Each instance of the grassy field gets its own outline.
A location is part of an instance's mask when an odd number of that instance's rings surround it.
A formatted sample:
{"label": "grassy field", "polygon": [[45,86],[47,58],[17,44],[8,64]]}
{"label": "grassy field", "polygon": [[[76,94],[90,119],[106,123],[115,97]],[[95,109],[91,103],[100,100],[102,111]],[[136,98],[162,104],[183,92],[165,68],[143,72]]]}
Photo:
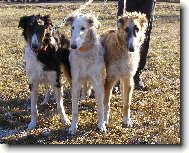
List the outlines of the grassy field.
{"label": "grassy field", "polygon": [[[97,123],[97,107],[95,99],[87,99],[87,102],[79,102],[79,124],[77,136],[72,136],[68,135],[68,128],[60,122],[60,118],[57,114],[56,108],[56,104],[52,99],[47,106],[38,106],[39,110],[38,125],[36,129],[32,131],[25,131],[30,120],[30,108],[28,81],[23,66],[23,56],[24,40],[21,35],[22,30],[18,28],[19,18],[25,15],[39,14],[51,14],[54,25],[58,23],[67,15],[74,10],[79,7],[78,3],[62,3],[62,5],[58,4],[53,4],[39,5],[41,4],[7,5],[1,4],[0,7],[0,95],[0,143],[13,144],[181,144],[180,123],[181,118],[180,105],[180,8],[179,3],[157,3],[156,7],[156,11],[148,57],[148,62],[144,71],[142,77],[148,90],[144,92],[134,90],[131,108],[131,117],[134,123],[134,128],[127,128],[123,127],[122,118],[122,107],[120,94],[114,94],[111,100],[111,104],[110,123],[107,128],[107,133],[100,133],[96,131]],[[105,6],[101,3],[94,3],[88,6],[82,13],[89,12],[98,16],[99,20],[103,25],[98,31],[99,34],[108,29],[115,27],[117,10],[117,2],[108,2]],[[69,96],[65,96],[64,104],[68,115],[71,121],[71,101]],[[42,100],[44,93],[44,87],[40,86],[39,105]],[[70,37],[70,35],[68,27],[63,27],[60,31]],[[69,86],[65,83],[66,92],[69,93]]]}

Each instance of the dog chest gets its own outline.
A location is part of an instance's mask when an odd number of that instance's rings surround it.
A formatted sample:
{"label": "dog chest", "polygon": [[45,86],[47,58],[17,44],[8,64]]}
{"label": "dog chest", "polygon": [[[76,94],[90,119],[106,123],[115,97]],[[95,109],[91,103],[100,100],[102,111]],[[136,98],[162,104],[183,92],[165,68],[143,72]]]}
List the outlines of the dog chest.
{"label": "dog chest", "polygon": [[90,76],[101,74],[102,72],[105,67],[103,56],[99,55],[99,54],[94,52],[93,54],[79,54],[75,52],[77,51],[71,51],[70,56],[71,70],[74,75],[77,73],[80,77],[92,77]]}
{"label": "dog chest", "polygon": [[139,59],[140,56],[136,54],[132,54],[134,55],[130,55],[129,57],[123,56],[118,60],[113,61],[109,61],[109,64],[107,66],[107,72],[109,77],[115,77],[119,76],[120,77],[129,76],[133,76],[136,72],[138,67]]}
{"label": "dog chest", "polygon": [[45,82],[50,80],[52,80],[54,83],[57,77],[56,74],[57,74],[56,71],[47,71],[43,68],[45,68],[45,65],[38,60],[37,59],[37,54],[35,53],[26,51],[24,55],[24,56],[26,63],[26,73],[28,77],[30,82],[32,82],[36,80],[37,80],[41,82]]}

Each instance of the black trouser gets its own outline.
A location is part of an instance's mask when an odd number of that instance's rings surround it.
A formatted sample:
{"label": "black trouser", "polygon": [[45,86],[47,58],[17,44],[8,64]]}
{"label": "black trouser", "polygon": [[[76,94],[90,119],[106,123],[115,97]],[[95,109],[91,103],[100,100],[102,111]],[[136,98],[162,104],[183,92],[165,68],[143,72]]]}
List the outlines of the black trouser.
{"label": "black trouser", "polygon": [[[154,12],[155,4],[156,0],[126,0],[126,11],[128,12],[132,12],[136,11],[138,12],[145,13],[147,17],[148,21],[148,25],[146,33],[145,32],[146,37],[141,47],[140,56],[140,60],[138,69],[134,77],[135,83],[135,84],[139,82],[137,81],[140,81],[140,77],[139,79],[142,70],[143,70],[146,64],[147,59],[147,55],[149,47],[150,37],[152,26]],[[122,15],[124,10],[123,11],[124,5],[124,0],[119,0],[118,3],[118,16]]]}

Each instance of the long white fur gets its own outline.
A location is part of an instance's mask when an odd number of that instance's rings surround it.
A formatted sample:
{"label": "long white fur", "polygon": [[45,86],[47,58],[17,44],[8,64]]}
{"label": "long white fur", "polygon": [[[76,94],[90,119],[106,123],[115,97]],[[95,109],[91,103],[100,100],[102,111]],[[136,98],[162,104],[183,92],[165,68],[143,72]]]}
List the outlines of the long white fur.
{"label": "long white fur", "polygon": [[[88,18],[93,16],[83,15],[75,15],[73,21],[70,25],[75,28],[72,32],[71,43],[71,45],[76,43],[77,47],[76,49],[72,49],[69,58],[71,66],[72,84],[72,123],[70,128],[69,129],[69,133],[71,134],[75,134],[77,130],[78,118],[78,108],[79,96],[81,88],[81,87],[85,82],[89,82],[93,87],[95,91],[96,100],[97,100],[98,127],[100,131],[106,131],[106,127],[104,121],[104,111],[103,107],[104,93],[104,82],[106,75],[104,59],[103,54],[104,56],[104,52],[98,38],[97,39],[95,24],[100,23],[94,17],[92,18],[94,23],[94,24],[91,28],[88,22]],[[89,29],[92,29],[94,36],[95,40],[94,45],[91,49],[86,52],[81,52],[79,49],[85,40],[86,34]],[[79,31],[82,26],[86,28],[84,31]]]}

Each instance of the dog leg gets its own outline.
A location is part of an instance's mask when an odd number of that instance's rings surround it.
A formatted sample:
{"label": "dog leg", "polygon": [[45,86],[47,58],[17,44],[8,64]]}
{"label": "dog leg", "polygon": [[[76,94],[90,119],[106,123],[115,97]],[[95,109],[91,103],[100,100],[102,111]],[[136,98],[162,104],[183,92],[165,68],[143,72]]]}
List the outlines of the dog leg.
{"label": "dog leg", "polygon": [[70,122],[65,112],[64,105],[63,104],[62,91],[60,87],[56,87],[54,88],[55,92],[56,99],[57,105],[57,110],[59,114],[61,117],[61,119],[64,124],[69,125],[70,123]]}
{"label": "dog leg", "polygon": [[95,84],[93,86],[95,90],[95,94],[97,103],[97,107],[98,123],[98,130],[100,130],[102,132],[106,132],[106,128],[104,118],[104,107],[103,103],[104,99],[104,82],[103,80],[99,81],[101,80],[95,80]]}
{"label": "dog leg", "polygon": [[87,93],[87,82],[84,82],[83,87],[81,93],[81,101],[85,101],[86,99],[87,94],[86,96]]}
{"label": "dog leg", "polygon": [[78,118],[78,104],[79,100],[80,92],[81,87],[79,86],[81,86],[79,82],[78,81],[74,82],[76,81],[73,82],[72,80],[72,86],[73,84],[72,89],[72,120],[71,127],[69,129],[69,134],[73,135],[76,134],[77,130]]}
{"label": "dog leg", "polygon": [[45,86],[46,89],[45,93],[45,97],[42,103],[40,104],[43,105],[48,104],[50,97],[50,89],[48,85]]}
{"label": "dog leg", "polygon": [[106,79],[105,81],[104,90],[104,120],[107,125],[109,121],[110,104],[110,101],[112,93],[113,86],[115,82],[114,80],[110,80]]}
{"label": "dog leg", "polygon": [[122,80],[120,80],[120,89],[122,100],[122,106],[124,106],[124,100],[125,102],[124,97],[125,99],[124,94],[125,96],[124,88],[125,82]]}
{"label": "dog leg", "polygon": [[38,111],[37,109],[38,93],[38,85],[40,84],[36,83],[32,83],[34,84],[29,84],[30,89],[31,105],[31,122],[29,124],[27,129],[29,130],[33,130],[36,126],[37,122]]}
{"label": "dog leg", "polygon": [[130,108],[132,95],[133,91],[134,83],[133,78],[125,78],[120,80],[121,82],[122,95],[123,107],[123,121],[125,126],[128,127],[132,127],[133,125],[132,121],[130,117]]}

